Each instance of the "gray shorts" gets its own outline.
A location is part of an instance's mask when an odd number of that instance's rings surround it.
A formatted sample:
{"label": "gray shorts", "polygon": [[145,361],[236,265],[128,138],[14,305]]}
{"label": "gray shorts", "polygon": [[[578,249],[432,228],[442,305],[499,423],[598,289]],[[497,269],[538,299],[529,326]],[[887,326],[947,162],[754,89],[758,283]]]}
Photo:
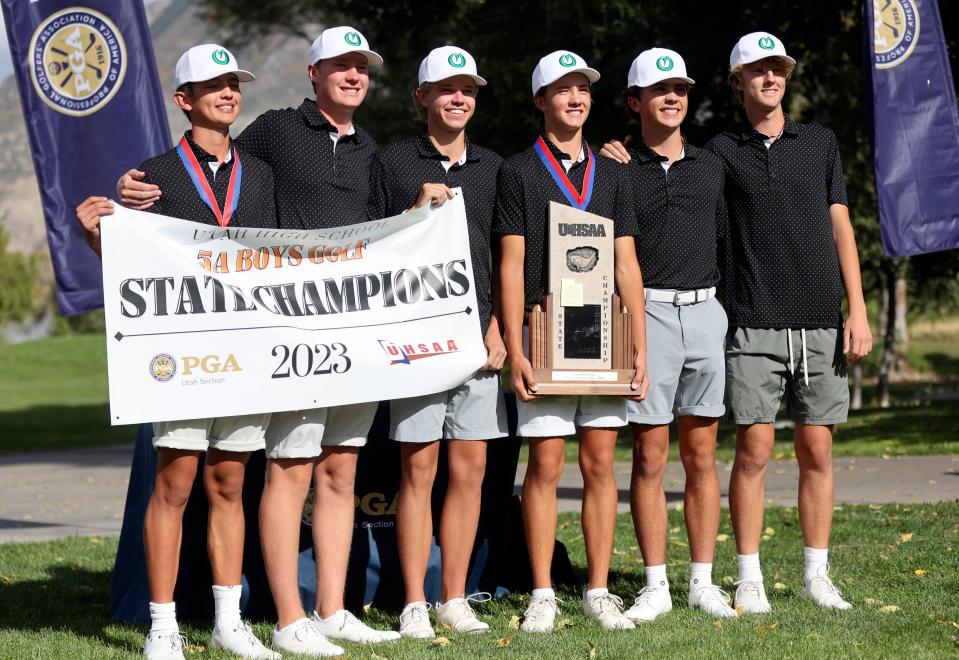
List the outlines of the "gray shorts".
{"label": "gray shorts", "polygon": [[266,456],[271,459],[294,458],[312,458],[320,455],[324,446],[364,447],[379,402],[369,402],[357,404],[290,412],[274,413],[266,434]]}
{"label": "gray shorts", "polygon": [[152,423],[154,433],[153,444],[155,448],[165,448],[192,451],[206,451],[210,449],[235,452],[249,452],[264,449],[264,432],[272,416],[268,413],[262,414],[157,422]]}
{"label": "gray shorts", "polygon": [[479,371],[462,385],[448,391],[422,396],[393,400],[390,404],[390,414],[391,422],[390,437],[399,442],[427,443],[440,439],[473,440],[487,440],[507,436],[505,405],[499,381],[499,371]]}
{"label": "gray shorts", "polygon": [[648,396],[644,401],[628,401],[628,422],[633,423],[655,425],[667,424],[673,420],[674,414],[680,416],[720,417],[725,414],[724,396],[725,363],[723,345],[728,322],[724,309],[717,299],[711,298],[699,303],[678,306],[668,302],[646,301],[647,368],[650,384]]}
{"label": "gray shorts", "polygon": [[[727,389],[733,419],[737,424],[770,423],[775,421],[782,397],[786,395],[786,413],[796,422],[814,425],[829,425],[845,422],[848,414],[849,396],[846,359],[842,352],[842,337],[836,329],[806,329],[803,343],[801,330],[737,328],[727,338],[726,355]],[[790,343],[792,358],[790,362]]]}

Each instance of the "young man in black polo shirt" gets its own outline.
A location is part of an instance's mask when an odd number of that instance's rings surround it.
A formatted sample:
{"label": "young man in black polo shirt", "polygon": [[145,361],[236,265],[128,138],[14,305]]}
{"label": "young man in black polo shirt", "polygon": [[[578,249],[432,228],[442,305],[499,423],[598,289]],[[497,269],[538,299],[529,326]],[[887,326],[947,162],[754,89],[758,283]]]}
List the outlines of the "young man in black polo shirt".
{"label": "young man in black polo shirt", "polygon": [[[280,658],[279,654],[267,649],[240,618],[241,578],[244,546],[242,495],[246,464],[252,451],[264,448],[264,431],[271,415],[265,414],[154,423],[154,443],[158,456],[156,483],[147,509],[144,526],[144,544],[150,595],[151,629],[144,643],[144,656],[159,660],[182,660],[186,639],[179,634],[173,598],[178,568],[183,513],[194,482],[201,452],[207,452],[203,476],[209,503],[209,556],[214,584],[215,620],[212,645],[247,658]],[[147,160],[140,167],[146,182],[163,187],[167,194],[148,209],[154,213],[217,226],[276,228],[272,172],[266,164],[230,143],[229,129],[241,109],[240,83],[254,80],[251,73],[239,69],[231,53],[217,44],[207,44],[192,48],[181,57],[176,66],[174,102],[189,116],[192,126],[173,150]],[[91,197],[80,204],[76,211],[89,245],[100,254],[100,216],[112,214],[112,203],[104,197]]]}
{"label": "young man in black polo shirt", "polygon": [[406,604],[400,616],[400,634],[416,638],[434,638],[424,588],[432,538],[432,490],[440,452],[439,437],[447,440],[449,479],[440,521],[439,540],[442,562],[440,603],[436,606],[437,623],[464,633],[484,633],[490,626],[477,619],[464,589],[479,520],[486,456],[486,440],[507,436],[504,404],[498,377],[506,356],[498,316],[493,310],[490,286],[490,232],[496,201],[496,179],[501,159],[496,153],[467,141],[466,127],[475,110],[478,87],[486,85],[469,53],[451,45],[432,50],[420,65],[414,100],[419,117],[426,120],[426,132],[384,148],[373,158],[369,212],[372,220],[392,216],[425,204],[442,205],[457,186],[463,190],[471,254],[481,324],[489,360],[473,377],[452,391],[391,401],[391,437],[401,443],[401,474],[396,525],[400,562],[406,587]]}
{"label": "young man in black polo shirt", "polygon": [[[323,636],[361,643],[376,643],[398,638],[397,632],[372,630],[344,608],[344,590],[353,529],[355,477],[359,448],[364,445],[377,406],[377,402],[274,414],[266,437],[268,464],[260,518],[264,560],[279,618],[273,644],[293,650],[301,637],[315,643],[318,652],[335,655],[344,651],[326,641]],[[349,26],[327,28],[312,44],[308,72],[316,99],[306,99],[299,107],[266,112],[245,129],[236,141],[269,164],[276,175],[276,215],[280,228],[319,229],[365,222],[370,162],[377,145],[353,120],[354,111],[362,104],[369,86],[369,66],[383,63],[360,32]],[[316,611],[308,618],[301,605],[297,583],[300,519],[311,482],[314,488],[313,528],[317,581]],[[157,200],[160,190],[137,182],[133,171],[121,178],[121,202],[138,206]]]}
{"label": "young man in black polo shirt", "polygon": [[[728,605],[728,595],[712,583],[712,563],[720,513],[720,489],[714,456],[719,419],[724,413],[724,340],[728,320],[715,295],[719,274],[716,243],[722,238],[725,222],[723,165],[715,155],[685,142],[680,127],[687,113],[687,98],[694,81],[688,77],[684,60],[676,51],[656,47],[641,53],[632,63],[627,82],[627,104],[632,114],[642,119],[642,139],[625,154],[638,215],[637,258],[642,267],[646,302],[648,365],[651,392],[645,401],[629,403],[629,418],[635,443],[630,506],[645,566],[646,584],[625,616],[635,621],[650,621],[672,609],[666,572],[667,516],[663,478],[669,451],[669,424],[677,414],[680,455],[686,474],[684,506],[691,558],[688,604],[716,617],[734,617],[737,613]],[[603,152],[619,158],[624,150],[618,143],[605,146]]]}
{"label": "young man in black polo shirt", "polygon": [[631,629],[635,626],[620,611],[622,600],[608,592],[607,583],[615,523],[617,499],[613,461],[617,430],[626,424],[626,400],[620,397],[586,396],[537,397],[530,361],[524,353],[525,314],[546,296],[548,202],[567,204],[615,221],[615,282],[624,304],[632,313],[636,373],[632,384],[638,397],[646,396],[645,337],[641,275],[634,250],[635,218],[625,169],[608,159],[596,158],[583,139],[582,129],[591,108],[591,84],[599,79],[599,73],[570,51],[557,51],[541,59],[533,74],[534,105],[544,118],[544,132],[530,148],[506,160],[500,169],[494,232],[500,234],[499,290],[513,387],[518,399],[518,434],[530,438],[530,456],[522,493],[522,505],[534,587],[522,627],[528,632],[552,632],[557,607],[550,576],[557,518],[556,490],[564,462],[564,436],[579,432],[580,444],[579,460],[584,482],[582,522],[586,546],[588,584],[582,600],[583,611],[607,629]]}
{"label": "young man in black polo shirt", "polygon": [[[834,482],[831,464],[832,426],[846,420],[849,400],[845,361],[862,359],[871,350],[872,340],[863,297],[856,244],[849,216],[837,141],[832,131],[817,124],[796,124],[783,114],[782,100],[795,63],[776,36],[758,31],[741,38],[731,52],[729,82],[742,99],[749,124],[740,130],[721,133],[707,147],[723,160],[726,176],[725,194],[729,218],[724,302],[731,322],[727,345],[727,393],[737,429],[737,449],[730,486],[730,505],[738,552],[739,574],[736,602],[746,612],[769,612],[758,556],[764,508],[764,474],[774,443],[773,423],[783,395],[795,424],[795,447],[799,468],[799,514],[805,549],[805,574],[802,595],[823,608],[850,609],[828,576],[827,556],[834,497]],[[848,303],[848,316],[843,323],[841,302],[844,286]]]}

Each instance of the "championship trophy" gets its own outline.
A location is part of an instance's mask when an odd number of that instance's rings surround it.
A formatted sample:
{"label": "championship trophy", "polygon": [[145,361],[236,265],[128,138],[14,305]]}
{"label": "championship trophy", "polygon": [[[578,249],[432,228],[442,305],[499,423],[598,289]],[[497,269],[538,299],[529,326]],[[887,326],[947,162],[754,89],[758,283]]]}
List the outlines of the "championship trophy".
{"label": "championship trophy", "polygon": [[548,243],[549,259],[548,293],[542,305],[534,305],[528,316],[529,355],[538,394],[575,395],[635,395],[630,385],[634,376],[633,359],[633,340],[630,315],[614,292],[614,224],[612,220],[568,206],[550,202]]}

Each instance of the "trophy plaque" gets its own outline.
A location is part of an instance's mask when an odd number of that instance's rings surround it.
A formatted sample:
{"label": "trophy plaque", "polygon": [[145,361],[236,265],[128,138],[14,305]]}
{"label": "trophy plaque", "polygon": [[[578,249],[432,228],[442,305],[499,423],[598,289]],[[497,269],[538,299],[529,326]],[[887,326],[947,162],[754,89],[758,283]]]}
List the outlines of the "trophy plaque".
{"label": "trophy plaque", "polygon": [[542,304],[534,305],[529,314],[529,355],[538,394],[555,394],[630,395],[636,392],[629,387],[633,376],[633,341],[629,314],[614,292],[614,221],[568,206],[550,202],[548,243],[549,259],[548,294]]}

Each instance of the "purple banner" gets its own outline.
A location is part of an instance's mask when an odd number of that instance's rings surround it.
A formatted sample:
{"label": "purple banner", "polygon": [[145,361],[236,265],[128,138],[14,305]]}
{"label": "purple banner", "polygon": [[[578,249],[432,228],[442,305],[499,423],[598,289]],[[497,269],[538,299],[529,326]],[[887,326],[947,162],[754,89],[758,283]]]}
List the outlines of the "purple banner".
{"label": "purple banner", "polygon": [[91,194],[114,197],[115,180],[130,166],[169,148],[169,130],[143,3],[139,1],[89,0],[73,1],[61,0],[0,0],[40,191],[57,288],[57,298],[61,313],[70,315],[102,307],[103,299],[99,258],[85,245],[73,212],[78,203]]}
{"label": "purple banner", "polygon": [[959,113],[938,6],[936,0],[864,0],[867,92],[872,94],[874,160],[882,239],[885,253],[890,256],[903,256],[959,248]]}

